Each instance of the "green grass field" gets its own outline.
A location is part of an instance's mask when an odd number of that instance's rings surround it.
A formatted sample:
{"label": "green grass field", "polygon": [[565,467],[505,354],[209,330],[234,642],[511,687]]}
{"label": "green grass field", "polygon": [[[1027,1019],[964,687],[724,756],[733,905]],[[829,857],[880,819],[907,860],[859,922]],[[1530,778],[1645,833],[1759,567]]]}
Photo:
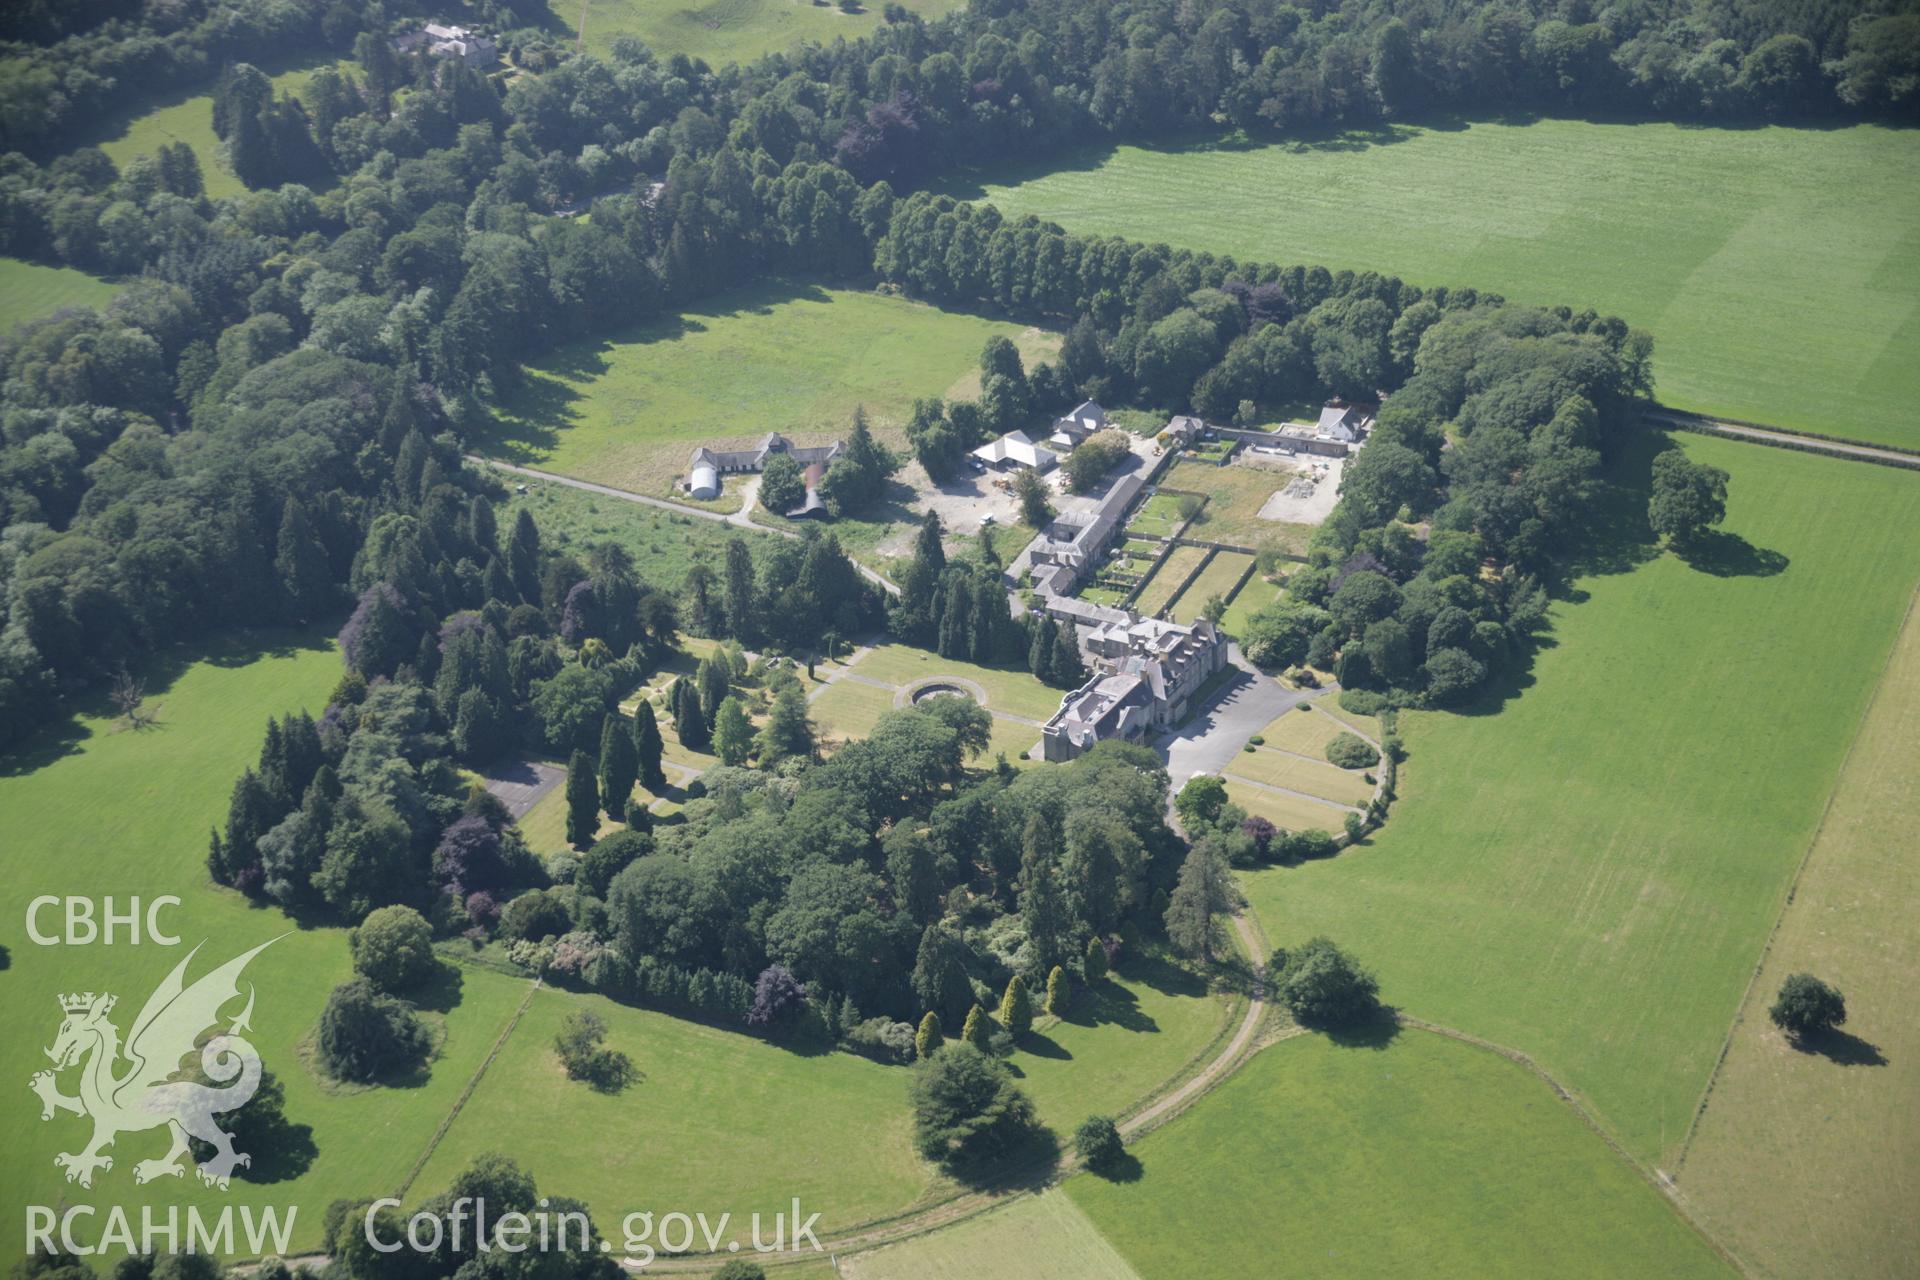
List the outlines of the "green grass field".
{"label": "green grass field", "polygon": [[[438,1192],[480,1152],[506,1151],[533,1173],[543,1191],[585,1199],[604,1230],[614,1230],[625,1213],[640,1210],[772,1215],[796,1195],[829,1229],[901,1209],[919,1195],[931,1176],[911,1150],[906,1072],[847,1054],[802,1055],[747,1035],[612,1003],[599,997],[543,989],[420,1175],[416,1193]],[[609,1045],[630,1055],[638,1071],[635,1081],[618,1094],[603,1094],[566,1076],[552,1048],[566,1013],[579,1006],[591,1007],[607,1022]]]}
{"label": "green grass field", "polygon": [[1224,767],[1223,772],[1238,778],[1324,799],[1337,804],[1356,807],[1364,805],[1373,793],[1373,786],[1363,781],[1360,773],[1341,769],[1329,763],[1307,759],[1280,751],[1263,747],[1234,756]]}
{"label": "green grass field", "polygon": [[1323,760],[1326,746],[1345,728],[1342,723],[1316,710],[1320,701],[1331,703],[1331,698],[1301,705],[1311,708],[1305,712],[1295,707],[1283,713],[1261,731],[1265,746]]}
{"label": "green grass field", "polygon": [[1230,1016],[1244,1007],[1208,991],[1204,980],[1161,956],[1136,952],[1124,955],[1117,971],[1097,988],[1078,990],[1065,1017],[1041,1020],[1008,1061],[1045,1122],[1065,1139],[1090,1113],[1122,1114],[1159,1086],[1175,1077],[1237,1019]]}
{"label": "green grass field", "polygon": [[930,1235],[840,1260],[840,1274],[850,1280],[975,1280],[985,1275],[1001,1280],[1140,1280],[1137,1274],[1064,1191],[1054,1187]]}
{"label": "green grass field", "polygon": [[[1920,1254],[1920,1129],[1912,1121],[1914,1099],[1920,1096],[1920,1024],[1912,1015],[1912,994],[1920,988],[1920,941],[1914,934],[1913,905],[1920,897],[1920,789],[1914,785],[1913,763],[1920,758],[1920,621],[1911,615],[1834,794],[1834,799],[1733,1038],[1679,1174],[1681,1193],[1735,1250],[1769,1273],[1780,1275],[1898,1275]],[[1765,1017],[1784,977],[1796,971],[1810,971],[1839,986],[1848,1004],[1845,1031],[1809,1052],[1796,1050]]]}
{"label": "green grass field", "polygon": [[1334,835],[1341,832],[1347,810],[1330,801],[1322,802],[1302,796],[1288,795],[1251,786],[1228,777],[1226,781],[1229,799],[1252,816],[1265,817],[1277,827],[1285,831],[1324,830]]}
{"label": "green grass field", "polygon": [[892,692],[854,681],[842,680],[835,683],[812,699],[809,705],[809,714],[815,721],[822,746],[828,749],[851,740],[867,736],[882,716],[894,709]]}
{"label": "green grass field", "polygon": [[886,643],[875,648],[852,666],[851,670],[870,679],[880,680],[898,687],[940,675],[955,674],[980,684],[986,691],[988,709],[1044,721],[1059,707],[1060,691],[1050,688],[1025,671],[988,667],[958,659],[944,658],[933,652],[895,643]]}
{"label": "green grass field", "polygon": [[1677,439],[1690,455],[1731,471],[1727,527],[1692,565],[1673,553],[1653,556],[1642,517],[1653,436],[1630,448],[1613,473],[1628,495],[1611,510],[1612,537],[1553,611],[1552,631],[1527,672],[1468,714],[1409,712],[1401,718],[1410,757],[1392,820],[1361,854],[1247,876],[1247,888],[1269,937],[1282,944],[1328,933],[1379,970],[1386,998],[1407,1011],[1524,1051],[1585,1099],[1637,1159],[1667,1163],[1684,1134],[1795,867],[1809,843],[1920,575],[1920,475],[1690,435]]}
{"label": "green grass field", "polygon": [[0,334],[10,331],[17,325],[44,317],[64,307],[101,307],[118,292],[115,285],[77,270],[31,263],[14,258],[0,257]]}
{"label": "green grass field", "polygon": [[1217,595],[1225,599],[1231,597],[1245,572],[1253,563],[1253,557],[1239,553],[1219,552],[1171,605],[1171,615],[1177,622],[1190,623],[1202,615],[1210,599]]}
{"label": "green grass field", "polygon": [[[716,68],[730,62],[748,62],[803,40],[827,45],[840,38],[851,41],[872,33],[881,22],[879,3],[869,4],[855,14],[847,14],[834,5],[813,3],[809,0],[710,0],[681,4],[651,0],[549,0],[548,9],[570,43],[578,39],[584,16],[586,49],[605,57],[618,37],[631,36],[642,40],[662,60],[676,53],[704,59]],[[905,7],[929,19],[960,6],[953,0],[903,0]]]}
{"label": "green grass field", "polygon": [[1198,518],[1182,534],[1187,538],[1255,547],[1271,542],[1296,552],[1303,551],[1312,528],[1259,518],[1258,512],[1267,499],[1286,483],[1286,475],[1245,465],[1181,461],[1163,481],[1168,488],[1208,494],[1210,499]]}
{"label": "green grass field", "polygon": [[[1301,1037],[1264,1050],[1193,1110],[1130,1149],[1143,1167],[1138,1181],[1109,1182],[1087,1174],[1070,1179],[1064,1188],[1098,1233],[1146,1280],[1206,1275],[1727,1276],[1732,1271],[1662,1198],[1539,1080],[1498,1055],[1430,1032],[1404,1031],[1390,1041],[1345,1045],[1317,1036]],[[1050,1272],[1014,1266],[991,1272],[1015,1280]],[[1086,1238],[1069,1224],[1058,1237],[1064,1243]],[[1048,1244],[1037,1241],[1032,1256],[1044,1260]]]}
{"label": "green grass field", "polygon": [[1129,533],[1140,533],[1156,537],[1170,537],[1181,522],[1178,512],[1178,496],[1166,493],[1155,493],[1136,509],[1126,527]]}
{"label": "green grass field", "polygon": [[[0,1008],[15,1031],[0,1047],[0,1070],[21,1086],[8,1157],[0,1163],[0,1200],[11,1205],[60,1203],[76,1194],[52,1162],[55,1153],[84,1147],[85,1123],[67,1114],[42,1124],[23,1086],[59,1025],[58,993],[79,990],[111,991],[120,998],[122,1031],[148,995],[192,946],[205,942],[191,975],[285,932],[246,973],[257,989],[253,1039],[268,1070],[285,1084],[288,1121],[311,1132],[307,1158],[261,1160],[255,1172],[274,1181],[235,1181],[226,1201],[239,1205],[300,1205],[293,1246],[315,1248],[325,1204],[337,1197],[384,1193],[400,1183],[524,993],[527,984],[488,973],[467,973],[457,1004],[445,1013],[446,1037],[425,1085],[344,1094],[324,1086],[304,1066],[297,1046],[311,1031],[329,989],[351,975],[344,930],[290,928],[285,917],[211,885],[203,868],[208,829],[223,819],[233,778],[254,759],[267,717],[304,707],[318,714],[342,669],[332,645],[309,635],[281,635],[221,647],[195,663],[157,663],[149,678],[149,707],[158,709],[158,726],[134,733],[86,716],[10,755],[0,776],[0,812],[5,812],[10,873],[0,894],[8,956]],[[32,944],[23,931],[27,902],[41,895],[150,899],[169,892],[183,900],[165,919],[183,945],[48,947]],[[113,1170],[97,1175],[90,1201],[178,1205],[205,1200],[192,1178],[134,1187],[133,1163],[164,1154],[165,1136],[151,1132],[121,1136]],[[0,1251],[17,1254],[24,1246],[22,1217],[10,1213],[0,1228]]]}
{"label": "green grass field", "polygon": [[499,479],[512,485],[526,484],[527,495],[513,494],[497,505],[497,524],[505,537],[522,506],[532,510],[546,547],[567,549],[582,558],[595,543],[610,541],[626,548],[633,555],[639,575],[677,595],[694,561],[703,559],[718,572],[722,569],[727,544],[736,537],[745,539],[757,562],[769,552],[776,539],[769,535],[552,483],[501,472]]}
{"label": "green grass field", "polygon": [[1203,547],[1177,546],[1158,567],[1131,606],[1143,616],[1156,616],[1181,589],[1187,578],[1207,555]]}
{"label": "green grass field", "polygon": [[[643,493],[667,495],[696,444],[745,445],[776,429],[805,444],[844,436],[854,407],[864,405],[881,437],[899,443],[903,423],[916,397],[938,396],[974,372],[983,343],[994,335],[1022,338],[1022,327],[877,294],[772,282],[734,291],[683,315],[564,348],[529,370],[522,386],[506,397],[492,431],[475,439],[475,448],[494,456]],[[737,495],[740,481],[730,477],[723,492]]]}
{"label": "green grass field", "polygon": [[1229,634],[1237,636],[1244,634],[1254,614],[1278,598],[1281,589],[1278,585],[1267,581],[1256,574],[1230,601],[1228,610],[1221,620],[1221,625]]}
{"label": "green grass field", "polygon": [[1417,283],[1475,287],[1529,302],[1613,312],[1655,334],[1659,398],[1678,407],[1874,441],[1920,447],[1912,406],[1920,394],[1920,134],[1886,128],[1717,130],[1669,125],[1544,121],[1524,126],[1489,124],[1434,130],[1406,128],[1312,144],[1100,151],[1048,170],[990,171],[951,190],[991,200],[1011,215],[1036,213],[1078,232],[1123,235],[1261,260],[1397,273]]}
{"label": "green grass field", "polygon": [[[243,194],[246,189],[224,164],[221,141],[213,133],[211,84],[204,93],[171,95],[139,111],[124,111],[108,115],[80,138],[83,143],[99,146],[120,167],[138,156],[155,154],[161,146],[183,141],[191,145],[198,157],[207,195],[216,199]],[[348,67],[354,64],[323,56],[306,59],[275,73],[268,67],[276,92],[299,95],[317,71],[326,66]]]}

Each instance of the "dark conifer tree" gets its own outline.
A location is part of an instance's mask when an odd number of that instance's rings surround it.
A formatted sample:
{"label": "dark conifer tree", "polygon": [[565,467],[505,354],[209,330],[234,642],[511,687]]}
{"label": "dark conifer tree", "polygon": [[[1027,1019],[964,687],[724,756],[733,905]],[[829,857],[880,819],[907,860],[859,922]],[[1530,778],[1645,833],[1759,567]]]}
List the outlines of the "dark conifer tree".
{"label": "dark conifer tree", "polygon": [[569,760],[566,793],[567,807],[566,833],[568,841],[575,849],[583,852],[593,845],[598,831],[600,816],[600,799],[592,761],[584,752],[574,751]]}
{"label": "dark conifer tree", "polygon": [[643,697],[638,704],[633,722],[632,731],[638,777],[641,785],[650,791],[658,793],[665,785],[665,776],[662,767],[663,742],[651,701]]}
{"label": "dark conifer tree", "polygon": [[599,761],[599,787],[603,807],[610,818],[619,821],[626,821],[628,804],[637,780],[638,766],[635,744],[622,717],[610,712],[603,720]]}
{"label": "dark conifer tree", "polygon": [[288,622],[298,624],[312,621],[325,610],[335,594],[328,555],[298,498],[288,496],[278,534],[274,567],[280,594],[281,617]]}

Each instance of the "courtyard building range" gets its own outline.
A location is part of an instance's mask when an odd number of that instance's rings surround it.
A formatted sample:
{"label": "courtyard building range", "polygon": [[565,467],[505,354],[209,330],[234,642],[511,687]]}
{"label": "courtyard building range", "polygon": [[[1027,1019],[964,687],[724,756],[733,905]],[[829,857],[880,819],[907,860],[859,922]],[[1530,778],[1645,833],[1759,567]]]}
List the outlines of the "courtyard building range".
{"label": "courtyard building range", "polygon": [[742,450],[716,450],[703,445],[695,449],[689,463],[686,491],[693,499],[710,500],[720,496],[723,475],[738,473],[759,473],[775,455],[787,455],[802,469],[807,495],[800,507],[783,514],[791,518],[809,518],[824,515],[827,508],[817,492],[818,483],[830,465],[843,452],[844,442],[838,441],[822,446],[797,446],[777,432],[769,432],[756,447]]}

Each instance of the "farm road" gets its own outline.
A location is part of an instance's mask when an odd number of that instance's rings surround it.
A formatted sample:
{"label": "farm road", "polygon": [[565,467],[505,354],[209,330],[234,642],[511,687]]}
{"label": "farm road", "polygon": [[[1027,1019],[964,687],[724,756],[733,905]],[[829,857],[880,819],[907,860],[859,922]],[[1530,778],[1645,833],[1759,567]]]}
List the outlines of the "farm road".
{"label": "farm road", "polygon": [[[587,481],[474,455],[464,455],[467,462],[624,501],[742,528],[789,538],[799,538],[794,531],[755,523],[748,514],[758,491],[758,478],[750,483],[741,509],[730,513],[699,508]],[[853,564],[858,572],[890,595],[899,595],[898,586],[876,571],[854,559]]]}

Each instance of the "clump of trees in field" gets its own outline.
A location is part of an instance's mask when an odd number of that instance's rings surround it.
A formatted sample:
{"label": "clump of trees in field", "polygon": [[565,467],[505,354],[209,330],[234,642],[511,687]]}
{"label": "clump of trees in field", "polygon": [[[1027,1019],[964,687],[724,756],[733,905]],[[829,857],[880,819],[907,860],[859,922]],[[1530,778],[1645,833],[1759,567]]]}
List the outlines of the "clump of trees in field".
{"label": "clump of trees in field", "polygon": [[317,1043],[319,1062],[328,1073],[343,1081],[366,1082],[389,1076],[403,1075],[424,1065],[433,1047],[430,1033],[410,1002],[382,993],[366,978],[358,978],[334,988],[321,1012]]}
{"label": "clump of trees in field", "polygon": [[606,1027],[599,1015],[587,1009],[577,1009],[569,1014],[555,1040],[556,1054],[570,1078],[588,1083],[602,1092],[617,1092],[632,1080],[635,1070],[631,1058],[623,1052],[605,1046]]}
{"label": "clump of trees in field", "polygon": [[922,1156],[960,1173],[1008,1155],[1039,1134],[1040,1126],[1032,1102],[1017,1086],[1005,1065],[965,1041],[940,1047],[916,1068],[910,1096],[914,1115],[914,1143]]}
{"label": "clump of trees in field", "polygon": [[1277,1000],[1303,1025],[1316,1028],[1339,1028],[1367,1020],[1380,1013],[1377,978],[1328,939],[1320,936],[1295,949],[1278,949],[1270,959],[1267,976]]}

